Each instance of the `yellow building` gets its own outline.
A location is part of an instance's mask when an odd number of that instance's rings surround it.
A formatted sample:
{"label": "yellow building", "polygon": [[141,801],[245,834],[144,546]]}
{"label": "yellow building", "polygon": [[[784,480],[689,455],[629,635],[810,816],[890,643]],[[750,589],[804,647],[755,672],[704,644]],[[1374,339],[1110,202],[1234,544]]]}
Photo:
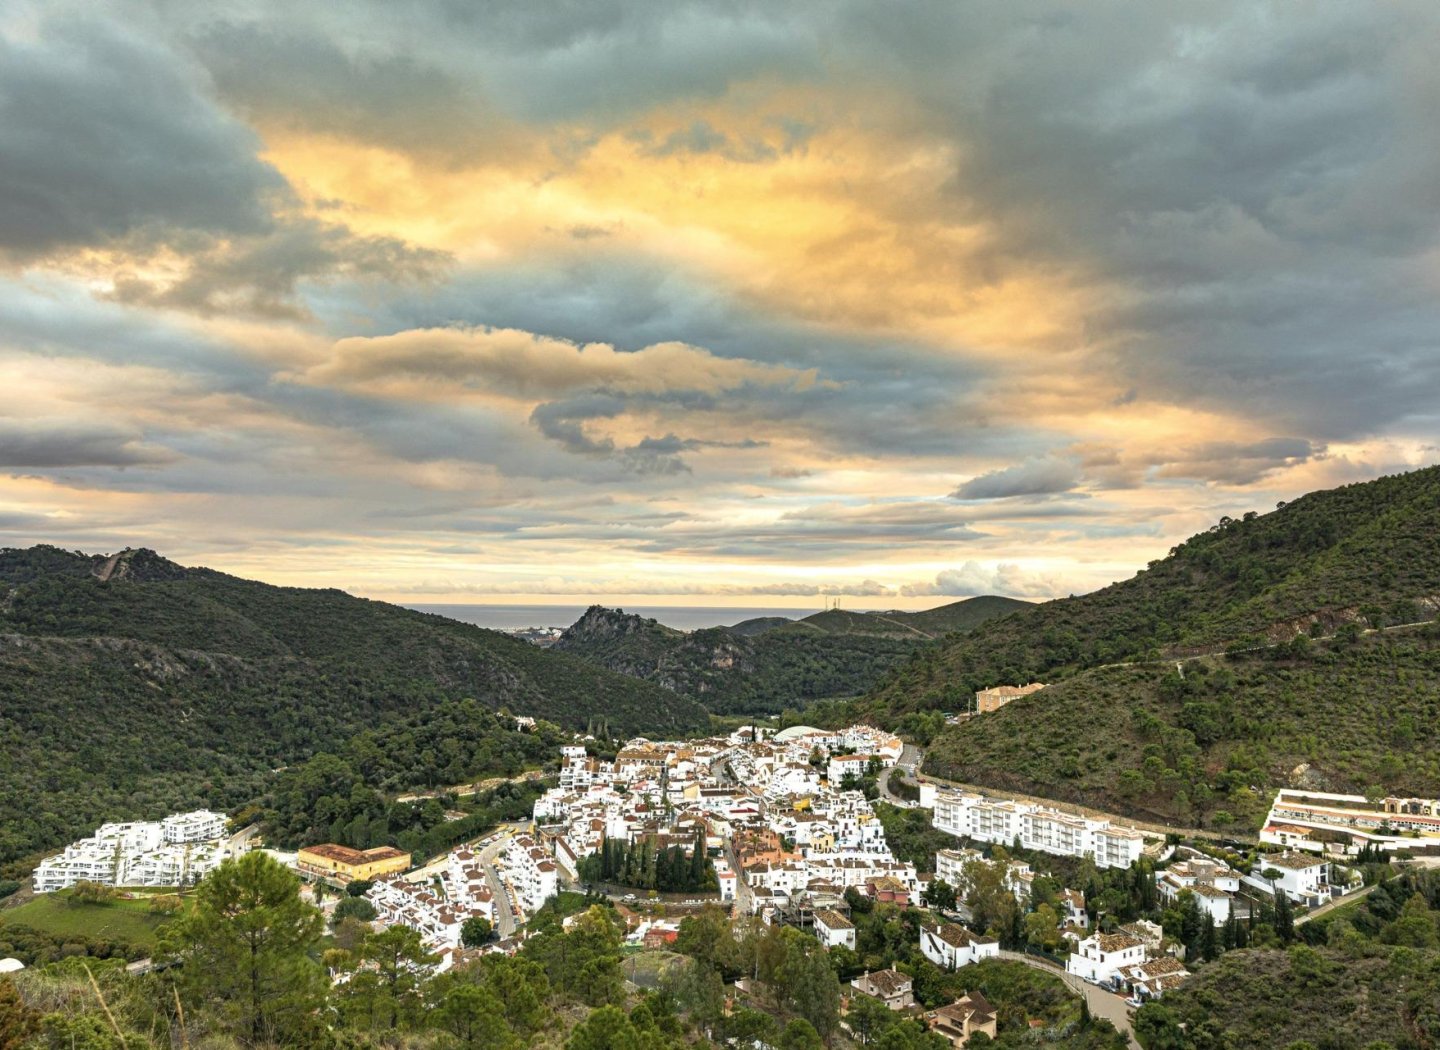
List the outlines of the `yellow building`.
{"label": "yellow building", "polygon": [[334,844],[323,844],[299,849],[297,856],[297,865],[301,872],[335,878],[343,882],[358,880],[372,880],[378,877],[407,870],[411,863],[411,855],[389,846],[384,846],[362,851]]}

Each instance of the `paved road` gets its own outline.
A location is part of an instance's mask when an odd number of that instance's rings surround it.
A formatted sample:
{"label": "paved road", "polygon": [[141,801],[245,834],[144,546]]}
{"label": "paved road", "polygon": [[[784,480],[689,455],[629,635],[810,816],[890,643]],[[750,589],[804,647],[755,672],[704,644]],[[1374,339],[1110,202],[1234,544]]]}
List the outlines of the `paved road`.
{"label": "paved road", "polygon": [[507,888],[502,881],[495,863],[497,857],[513,833],[511,828],[506,828],[489,844],[480,851],[479,858],[485,870],[486,878],[495,900],[496,930],[502,940],[509,939],[514,933],[518,925],[514,905]]}
{"label": "paved road", "polygon": [[896,764],[883,770],[877,778],[877,786],[880,794],[887,802],[902,808],[912,808],[918,804],[895,795],[891,792],[889,783],[892,773],[899,772],[903,778],[912,779],[916,776],[924,756],[923,750],[914,745],[906,744]]}
{"label": "paved road", "polygon": [[1083,996],[1088,1004],[1092,1016],[1109,1020],[1120,1031],[1125,1034],[1132,1050],[1140,1050],[1140,1045],[1135,1038],[1129,1008],[1122,997],[1091,984],[1046,960],[1020,952],[1000,951],[1000,958],[1018,962],[1060,978],[1071,990]]}

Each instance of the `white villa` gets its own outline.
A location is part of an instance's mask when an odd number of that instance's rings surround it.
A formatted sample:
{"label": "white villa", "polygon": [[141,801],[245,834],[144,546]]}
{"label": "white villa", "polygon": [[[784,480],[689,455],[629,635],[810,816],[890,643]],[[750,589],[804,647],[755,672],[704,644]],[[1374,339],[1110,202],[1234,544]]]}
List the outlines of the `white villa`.
{"label": "white villa", "polygon": [[976,934],[959,924],[946,923],[933,926],[922,926],[920,933],[920,945],[923,956],[945,969],[954,969],[974,963],[986,958],[997,958],[999,954],[999,943],[996,939]]}
{"label": "white villa", "polygon": [[854,924],[846,917],[832,910],[822,909],[815,912],[813,918],[815,935],[826,948],[841,946],[854,950],[856,946],[856,930]]}
{"label": "white villa", "polygon": [[1087,981],[1097,984],[1110,984],[1116,982],[1121,969],[1146,962],[1146,950],[1142,941],[1127,934],[1095,934],[1082,940],[1067,961],[1067,971]]}

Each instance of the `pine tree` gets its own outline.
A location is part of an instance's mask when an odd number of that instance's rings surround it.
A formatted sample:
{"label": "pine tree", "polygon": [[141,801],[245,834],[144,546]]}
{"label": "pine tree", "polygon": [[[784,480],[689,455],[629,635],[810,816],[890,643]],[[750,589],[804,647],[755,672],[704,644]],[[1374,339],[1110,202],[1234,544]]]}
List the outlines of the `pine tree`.
{"label": "pine tree", "polygon": [[156,959],[182,964],[173,970],[180,992],[194,1004],[206,1004],[231,1023],[236,1034],[247,1043],[299,1043],[294,1035],[309,1023],[323,1000],[326,983],[323,971],[311,957],[325,928],[320,911],[299,899],[299,877],[262,852],[256,851],[223,863],[200,884],[192,909],[162,929]]}

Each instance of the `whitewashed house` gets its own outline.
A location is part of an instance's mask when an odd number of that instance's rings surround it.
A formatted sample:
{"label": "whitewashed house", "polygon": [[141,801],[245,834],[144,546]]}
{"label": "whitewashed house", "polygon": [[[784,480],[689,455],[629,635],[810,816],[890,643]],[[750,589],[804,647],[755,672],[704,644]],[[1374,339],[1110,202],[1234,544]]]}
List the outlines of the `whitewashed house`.
{"label": "whitewashed house", "polygon": [[933,926],[922,926],[920,934],[920,945],[922,953],[935,964],[947,969],[954,969],[975,963],[985,958],[997,958],[999,954],[999,943],[996,939],[973,933],[959,924],[946,923]]}
{"label": "whitewashed house", "polygon": [[1146,955],[1145,946],[1139,939],[1123,934],[1102,934],[1093,935],[1081,941],[1067,961],[1067,971],[1087,981],[1097,984],[1111,984],[1115,982],[1119,973],[1123,968],[1145,962]]}
{"label": "whitewashed house", "polygon": [[856,930],[854,925],[849,919],[835,911],[827,909],[822,909],[815,912],[813,918],[815,935],[825,947],[832,948],[842,946],[855,951],[856,945]]}

